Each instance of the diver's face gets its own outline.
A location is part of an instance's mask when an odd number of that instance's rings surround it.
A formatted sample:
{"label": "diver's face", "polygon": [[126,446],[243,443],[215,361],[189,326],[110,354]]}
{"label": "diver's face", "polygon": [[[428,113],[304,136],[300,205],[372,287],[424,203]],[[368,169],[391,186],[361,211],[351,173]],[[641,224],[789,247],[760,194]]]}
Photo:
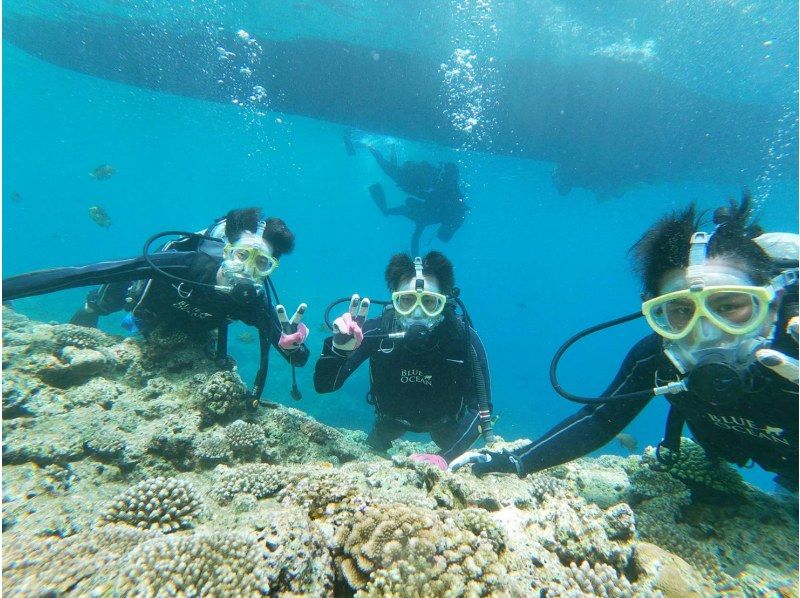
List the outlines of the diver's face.
{"label": "diver's face", "polygon": [[217,273],[217,281],[221,286],[245,281],[261,284],[271,270],[272,248],[263,237],[246,230],[233,245],[234,249],[223,261]]}
{"label": "diver's face", "polygon": [[[414,325],[422,325],[429,329],[433,328],[441,322],[442,318],[441,314],[434,317],[430,317],[423,311],[422,307],[418,305],[409,315],[397,315],[397,320],[405,330]],[[424,291],[429,291],[435,293],[441,293],[439,283],[435,276],[423,275],[424,283]],[[402,291],[416,291],[416,278],[412,277],[402,282],[393,292]],[[432,310],[435,306],[432,305],[428,307]]]}
{"label": "diver's face", "polygon": [[[722,292],[707,297],[706,308],[733,325],[744,325],[754,317],[755,306],[751,298],[744,294],[731,292]],[[705,264],[703,271],[704,287],[723,286],[754,286],[753,281],[745,270],[725,258],[711,258]],[[688,334],[674,343],[688,348],[701,349],[724,345],[735,341],[738,337],[722,330],[702,314]],[[674,301],[664,308],[671,327],[678,330],[685,328],[694,316],[697,307],[689,298],[685,300]],[[659,291],[659,296],[689,288],[686,269],[674,269],[663,276]],[[765,318],[764,326],[755,333],[766,336],[774,322],[774,316]]]}

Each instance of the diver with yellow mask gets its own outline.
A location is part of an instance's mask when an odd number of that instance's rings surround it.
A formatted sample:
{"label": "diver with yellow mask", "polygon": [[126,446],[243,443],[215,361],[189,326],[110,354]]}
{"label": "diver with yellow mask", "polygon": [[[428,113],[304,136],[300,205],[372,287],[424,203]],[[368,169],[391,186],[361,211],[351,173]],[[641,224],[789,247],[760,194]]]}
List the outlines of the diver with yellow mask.
{"label": "diver with yellow mask", "polygon": [[[293,368],[305,365],[310,354],[304,344],[309,329],[301,322],[307,305],[302,303],[291,318],[280,303],[270,277],[279,265],[278,258],[294,249],[294,235],[280,218],[262,219],[259,208],[246,208],[232,211],[201,232],[169,231],[154,235],[146,242],[142,255],[135,258],[107,261],[80,267],[53,268],[3,279],[3,298],[9,300],[83,286],[103,285],[88,295],[86,303],[70,320],[72,324],[96,327],[100,316],[123,310],[128,311],[122,325],[131,332],[147,334],[157,327],[180,330],[201,342],[207,342],[210,332],[217,330],[215,357],[220,363],[228,363],[227,340],[229,322],[240,321],[258,329],[260,342],[260,366],[252,389],[246,398],[249,409],[257,408],[266,380],[270,346],[274,346]],[[179,237],[152,253],[149,248],[155,241],[168,236]],[[299,390],[294,382],[291,396],[299,398]]]}
{"label": "diver with yellow mask", "polygon": [[[715,230],[710,234],[699,232],[700,220],[693,205],[684,211],[669,215],[650,228],[631,250],[644,287],[642,311],[590,328],[570,338],[557,352],[550,369],[551,381],[560,395],[586,406],[530,444],[509,452],[466,453],[453,462],[451,470],[472,463],[473,473],[506,472],[524,475],[579,458],[603,446],[621,432],[655,396],[663,396],[671,403],[665,433],[656,453],[660,460],[674,459],[680,449],[680,436],[685,424],[709,456],[743,466],[751,461],[776,474],[775,482],[796,493],[798,480],[798,236],[792,233],[764,233],[750,221],[752,200],[746,195],[741,203],[732,202],[714,213]],[[655,333],[638,342],[626,357],[615,379],[600,397],[580,397],[565,391],[555,373],[562,354],[577,340],[595,332],[643,316]]]}
{"label": "diver with yellow mask", "polygon": [[[374,301],[354,295],[349,299],[337,300],[329,306],[325,317],[339,303],[349,301],[349,309],[330,325],[334,334],[324,341],[322,354],[315,367],[314,382],[317,393],[331,393],[341,388],[345,381],[364,361],[369,360],[371,382],[367,400],[375,408],[376,418],[367,442],[376,451],[386,451],[393,441],[408,431],[428,433],[441,450],[436,454],[416,454],[411,459],[426,461],[445,470],[449,461],[469,448],[482,433],[487,440],[492,438],[490,377],[485,351],[454,285],[454,277],[452,263],[438,251],[413,259],[405,253],[392,256],[385,273],[386,283],[392,293],[391,301]],[[384,310],[380,318],[366,319],[371,304],[384,305]]]}

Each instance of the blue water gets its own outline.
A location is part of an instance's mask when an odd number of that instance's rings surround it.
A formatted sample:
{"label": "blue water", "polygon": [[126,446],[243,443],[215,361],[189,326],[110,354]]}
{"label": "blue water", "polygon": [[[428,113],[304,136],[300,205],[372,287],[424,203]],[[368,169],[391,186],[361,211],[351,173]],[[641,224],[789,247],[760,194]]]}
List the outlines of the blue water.
{"label": "blue water", "polygon": [[[382,272],[391,253],[406,250],[413,226],[405,219],[381,217],[365,190],[373,181],[383,182],[392,204],[403,199],[365,151],[350,158],[341,146],[342,125],[272,111],[260,116],[241,108],[146,90],[70,71],[35,58],[3,42],[3,277],[31,270],[136,255],[149,234],[170,228],[198,230],[233,207],[256,205],[286,221],[297,236],[296,251],[284,258],[273,278],[282,299],[291,311],[302,301],[307,302],[311,353],[318,356],[325,334],[317,329],[328,302],[353,293],[386,299]],[[578,408],[558,397],[548,383],[547,369],[554,350],[570,335],[586,326],[638,310],[639,285],[630,270],[625,253],[655,218],[692,200],[707,209],[760,184],[754,180],[724,186],[700,181],[639,187],[616,199],[599,203],[591,192],[577,189],[562,198],[551,183],[553,164],[453,149],[398,139],[405,158],[458,161],[472,210],[465,225],[447,245],[423,235],[423,250],[440,249],[454,261],[457,283],[489,355],[499,433],[508,439],[538,436]],[[295,406],[332,425],[368,430],[373,415],[363,399],[367,388],[366,366],[337,394],[317,396],[312,386],[313,358],[297,377],[305,399],[295,404],[288,396],[290,369],[273,358],[265,397]],[[608,384],[629,347],[648,332],[640,321],[592,338],[575,348],[562,363],[561,376],[566,387],[577,393],[598,393]],[[721,96],[743,102],[761,100],[788,106],[787,136],[795,125],[795,69],[770,69],[768,77],[747,60],[737,65],[736,87],[715,88]],[[762,225],[768,230],[797,231],[797,180],[768,179],[768,186],[761,185]],[[34,318],[64,322],[83,301],[84,289],[17,301],[15,307]],[[661,438],[667,408],[656,399],[628,428],[642,447]],[[710,91],[698,57],[693,61],[671,49],[661,59],[665,75],[696,82],[701,91]],[[257,347],[234,340],[243,327],[237,324],[232,330],[232,351],[248,384],[257,367]],[[781,46],[797,46],[797,24],[785,21],[764,24],[756,46],[782,32]],[[98,227],[86,214],[91,205],[102,205],[114,222],[108,230]],[[261,15],[240,11],[230,23],[257,33]],[[118,170],[110,180],[96,181],[87,174],[99,164],[111,164]],[[771,475],[750,469],[747,478],[771,489]],[[122,334],[118,315],[103,320],[104,330]],[[604,14],[587,10],[582,26],[597,26]],[[652,28],[668,16],[663,7],[649,15]],[[322,12],[348,3],[309,3]],[[534,52],[534,47],[507,42],[511,51]],[[740,35],[741,22],[728,33],[718,23],[717,35]],[[616,441],[599,452],[626,454]],[[608,25],[621,26],[622,16],[608,14]]]}

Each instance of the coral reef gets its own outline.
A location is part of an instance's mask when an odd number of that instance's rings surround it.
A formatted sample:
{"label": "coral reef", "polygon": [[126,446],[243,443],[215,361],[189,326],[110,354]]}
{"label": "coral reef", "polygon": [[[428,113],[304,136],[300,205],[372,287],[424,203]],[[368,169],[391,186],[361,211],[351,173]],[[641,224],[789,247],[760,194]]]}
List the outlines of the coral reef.
{"label": "coral reef", "polygon": [[262,564],[265,551],[255,540],[243,534],[220,532],[213,532],[151,540],[136,547],[125,560],[124,567],[114,589],[122,595],[152,596],[157,595],[221,596],[260,596],[269,595],[270,589],[266,571]]}
{"label": "coral reef", "polygon": [[193,527],[202,511],[202,500],[191,484],[174,478],[159,477],[145,480],[130,488],[110,503],[104,516],[105,521],[116,523],[122,523],[142,528],[159,530],[165,533],[173,532],[179,529]]}
{"label": "coral reef", "polygon": [[730,467],[709,461],[700,448],[685,439],[680,459],[667,467],[655,461],[651,447],[641,455],[582,459],[521,479],[507,473],[476,478],[466,469],[451,474],[407,458],[424,449],[415,443],[397,442],[390,461],[367,450],[364,433],[331,429],[298,410],[278,405],[244,415],[244,387],[235,368],[222,370],[206,355],[204,339],[160,330],[147,339],[119,339],[97,331],[38,323],[4,308],[3,460],[3,591],[10,596],[47,595],[165,595],[382,596],[666,596],[797,596],[798,525],[796,499],[770,495],[750,487]]}
{"label": "coral reef", "polygon": [[220,469],[214,491],[220,502],[229,502],[238,494],[248,494],[254,496],[258,499],[266,498],[275,494],[286,485],[290,478],[290,474],[285,468],[264,464],[250,464],[228,469]]}
{"label": "coral reef", "polygon": [[231,457],[232,451],[230,444],[225,436],[218,434],[208,434],[200,438],[195,442],[194,449],[195,455],[206,462],[215,463],[226,461]]}
{"label": "coral reef", "polygon": [[237,453],[245,453],[252,452],[260,448],[265,441],[265,435],[263,430],[259,425],[245,422],[241,420],[237,420],[225,427],[224,431],[225,437],[233,451]]}
{"label": "coral reef", "polygon": [[243,411],[246,388],[240,377],[235,372],[227,371],[213,373],[199,388],[197,392],[201,405],[206,415],[213,420],[220,420]]}
{"label": "coral reef", "polygon": [[[737,495],[743,493],[746,489],[743,479],[733,467],[727,463],[710,459],[702,447],[687,438],[682,438],[679,452],[674,460],[657,460],[654,447],[649,447],[645,450],[643,462],[656,471],[665,471],[694,490],[711,490],[728,495]],[[669,458],[669,451],[665,450],[666,454]]]}

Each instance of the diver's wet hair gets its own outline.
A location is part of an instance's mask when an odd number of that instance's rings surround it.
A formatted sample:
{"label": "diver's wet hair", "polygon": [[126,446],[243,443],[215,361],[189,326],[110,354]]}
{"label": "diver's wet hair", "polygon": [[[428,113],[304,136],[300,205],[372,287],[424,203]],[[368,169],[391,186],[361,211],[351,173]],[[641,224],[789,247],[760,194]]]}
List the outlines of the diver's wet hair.
{"label": "diver's wet hair", "polygon": [[[422,260],[424,275],[436,277],[442,293],[446,295],[452,295],[455,283],[452,262],[441,253],[436,251],[430,251]],[[385,272],[385,280],[389,289],[394,291],[405,281],[416,276],[412,256],[406,253],[394,254],[390,260]]]}
{"label": "diver's wet hair", "polygon": [[274,257],[279,258],[281,255],[290,253],[293,251],[295,243],[295,236],[282,219],[275,217],[266,218],[266,223],[264,233],[264,237],[272,248]]}
{"label": "diver's wet hair", "polygon": [[[225,233],[230,242],[235,243],[241,236],[244,231],[255,232],[262,217],[262,213],[259,207],[251,207],[229,211],[227,215]],[[282,219],[271,217],[265,220],[264,238],[272,248],[274,257],[278,258],[282,255],[289,253],[294,249],[295,237]]]}
{"label": "diver's wet hair", "polygon": [[[663,276],[672,269],[688,267],[689,245],[692,234],[701,229],[705,213],[699,213],[693,203],[681,211],[676,211],[658,221],[631,248],[629,252],[634,263],[634,268],[641,277],[644,292],[647,297],[657,296]],[[753,239],[762,233],[762,229],[751,220],[752,199],[746,192],[740,202],[731,199],[728,206],[716,210],[712,220],[716,227],[708,244],[708,257],[725,257],[749,274],[754,284],[763,285],[769,281],[772,267],[770,259]]]}

